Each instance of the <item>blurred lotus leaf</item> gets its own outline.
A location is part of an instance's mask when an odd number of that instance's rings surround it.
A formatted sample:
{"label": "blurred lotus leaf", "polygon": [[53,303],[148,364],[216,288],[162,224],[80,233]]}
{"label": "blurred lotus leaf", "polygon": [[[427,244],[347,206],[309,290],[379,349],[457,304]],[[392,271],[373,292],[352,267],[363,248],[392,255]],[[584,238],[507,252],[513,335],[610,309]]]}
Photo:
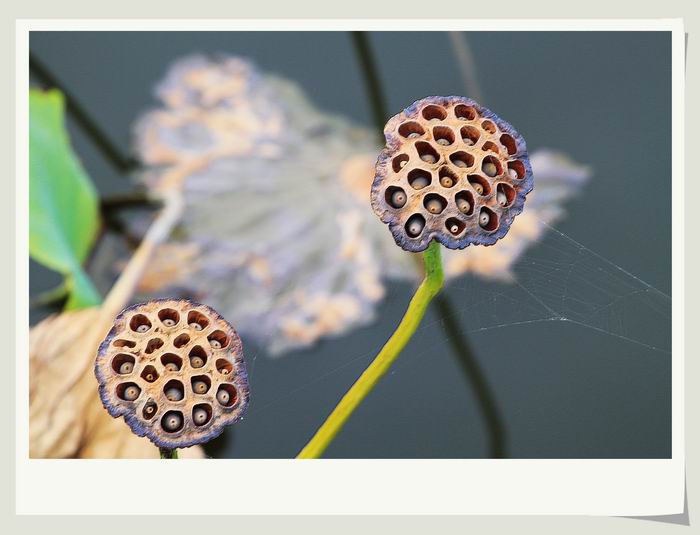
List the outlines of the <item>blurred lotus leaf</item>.
{"label": "blurred lotus leaf", "polygon": [[[91,307],[76,311],[67,311],[48,318],[30,329],[30,367],[29,406],[30,420],[29,449],[31,458],[159,458],[159,451],[148,439],[136,436],[122,420],[113,418],[105,411],[99,398],[93,371],[96,348],[111,327],[113,318],[110,313],[105,314],[101,308]],[[203,450],[199,447],[181,449],[180,457],[203,458]]]}
{"label": "blurred lotus leaf", "polygon": [[[253,338],[273,353],[308,346],[320,338],[340,334],[373,320],[376,305],[384,296],[384,277],[418,280],[421,275],[416,257],[399,249],[382,223],[373,215],[368,198],[378,147],[375,132],[315,109],[295,83],[258,72],[250,63],[232,56],[213,60],[197,56],[178,61],[155,91],[165,107],[146,114],[136,125],[136,148],[149,167],[142,179],[151,190],[181,189],[186,204],[179,234],[161,247],[140,288],[149,295],[179,291],[211,304],[232,321],[243,335]],[[496,247],[470,247],[463,251],[449,251],[445,259],[448,276],[454,277],[469,271],[491,278],[509,278],[510,268],[525,248],[542,234],[541,221],[550,222],[563,215],[560,207],[590,175],[588,170],[553,152],[539,152],[531,156],[537,183],[536,196],[528,201],[527,210],[515,220],[509,236]],[[145,223],[131,221],[137,229]]]}
{"label": "blurred lotus leaf", "polygon": [[84,271],[82,265],[91,249],[99,228],[98,204],[97,195],[94,187],[72,150],[64,122],[64,99],[61,93],[54,90],[48,91],[30,90],[30,222],[29,250],[31,257],[43,265],[64,275],[68,294],[67,309],[77,309],[98,304],[101,297]]}

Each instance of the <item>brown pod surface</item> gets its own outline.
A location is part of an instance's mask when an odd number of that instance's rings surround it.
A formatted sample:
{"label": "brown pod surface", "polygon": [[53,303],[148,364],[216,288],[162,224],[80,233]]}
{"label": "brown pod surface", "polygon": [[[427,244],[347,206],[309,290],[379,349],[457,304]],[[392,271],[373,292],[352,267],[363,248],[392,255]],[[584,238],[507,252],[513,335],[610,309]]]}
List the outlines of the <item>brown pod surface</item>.
{"label": "brown pod surface", "polygon": [[232,326],[210,307],[186,300],[160,299],[128,307],[118,315],[111,330],[99,348],[95,364],[95,371],[103,404],[113,418],[122,416],[135,434],[148,437],[153,443],[162,448],[182,448],[209,441],[220,434],[225,426],[237,422],[245,412],[249,399],[249,388],[241,341]]}
{"label": "brown pod surface", "polygon": [[433,96],[419,100],[389,120],[385,127],[386,146],[378,158],[371,194],[372,207],[381,220],[388,224],[397,244],[406,250],[415,252],[425,250],[433,239],[452,249],[460,249],[472,244],[491,245],[506,234],[515,216],[522,211],[526,195],[533,189],[533,177],[524,139],[514,128],[491,111],[468,98],[456,96],[443,97]]}

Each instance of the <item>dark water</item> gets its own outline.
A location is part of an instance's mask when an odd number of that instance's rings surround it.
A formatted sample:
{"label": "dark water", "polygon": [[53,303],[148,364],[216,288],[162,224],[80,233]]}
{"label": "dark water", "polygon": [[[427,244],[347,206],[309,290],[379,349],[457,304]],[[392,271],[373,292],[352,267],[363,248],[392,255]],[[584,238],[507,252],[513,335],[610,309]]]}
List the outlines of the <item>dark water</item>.
{"label": "dark water", "polygon": [[[531,148],[556,148],[594,169],[594,176],[581,195],[567,205],[567,217],[555,227],[602,258],[570,244],[572,255],[591,263],[590,278],[551,292],[583,294],[586,283],[605,284],[608,292],[634,291],[641,283],[610,266],[617,265],[662,292],[670,294],[671,243],[670,34],[629,32],[613,33],[469,33],[484,103],[518,127]],[[637,306],[631,300],[623,317],[614,315],[590,328],[568,321],[546,321],[516,326],[513,317],[504,318],[502,328],[469,333],[470,342],[503,416],[508,454],[513,457],[669,457],[671,445],[670,356],[670,325],[649,310],[646,291]],[[296,80],[318,106],[371,126],[372,114],[351,40],[346,33],[31,33],[31,51],[63,82],[124,152],[129,150],[131,122],[154,103],[150,90],[174,59],[195,52],[221,52],[249,57],[263,69]],[[448,336],[432,309],[422,329],[387,376],[358,410],[326,454],[332,457],[488,457],[489,437],[470,386],[450,350]],[[247,419],[208,447],[211,455],[238,457],[289,457],[296,454],[392,331],[410,297],[411,287],[392,283],[376,324],[336,340],[324,341],[310,351],[298,352],[273,360],[247,343],[254,398]],[[465,94],[465,89],[446,34],[391,32],[371,35],[391,114],[427,94]],[[131,184],[101,156],[84,134],[71,123],[74,146],[103,195],[128,190]],[[458,312],[469,300],[476,281],[467,277],[446,292]],[[60,279],[32,263],[30,287],[33,294],[51,287]],[[549,236],[524,259],[562,253],[566,239]],[[474,330],[464,314],[459,316],[464,331]],[[48,312],[40,308],[31,314],[33,323]]]}

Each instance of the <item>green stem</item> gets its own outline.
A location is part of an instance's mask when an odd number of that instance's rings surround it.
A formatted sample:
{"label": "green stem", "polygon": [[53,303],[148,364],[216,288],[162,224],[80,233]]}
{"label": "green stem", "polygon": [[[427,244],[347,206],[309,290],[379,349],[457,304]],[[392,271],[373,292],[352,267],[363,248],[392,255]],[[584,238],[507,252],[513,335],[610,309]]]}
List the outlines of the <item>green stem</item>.
{"label": "green stem", "polygon": [[180,458],[178,456],[177,449],[159,448],[160,452],[160,458],[163,459],[176,459]]}
{"label": "green stem", "polygon": [[416,331],[430,302],[438,293],[443,286],[444,278],[441,261],[440,244],[433,241],[424,253],[425,277],[413,297],[398,327],[372,362],[352,386],[313,437],[296,458],[319,458],[342,428],[351,415],[389,369]]}

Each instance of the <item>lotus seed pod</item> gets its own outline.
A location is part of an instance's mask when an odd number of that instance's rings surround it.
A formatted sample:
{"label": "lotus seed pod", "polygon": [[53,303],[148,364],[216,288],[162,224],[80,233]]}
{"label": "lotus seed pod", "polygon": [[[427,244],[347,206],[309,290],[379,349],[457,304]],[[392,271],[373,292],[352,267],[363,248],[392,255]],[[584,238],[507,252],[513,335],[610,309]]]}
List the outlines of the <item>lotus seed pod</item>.
{"label": "lotus seed pod", "polygon": [[461,212],[465,214],[469,213],[471,209],[471,205],[467,200],[463,199],[457,199],[456,203],[459,210]]}
{"label": "lotus seed pod", "polygon": [[497,169],[496,165],[490,162],[488,162],[483,165],[483,170],[488,176],[492,177],[496,175],[497,173]]}
{"label": "lotus seed pod", "polygon": [[[171,449],[186,447],[209,441],[219,435],[225,427],[238,421],[245,412],[249,401],[248,381],[240,340],[233,328],[215,311],[207,306],[185,300],[161,299],[128,307],[118,315],[111,330],[99,347],[95,364],[95,372],[99,385],[99,393],[103,404],[112,417],[122,417],[136,435],[148,437],[158,447]],[[227,370],[219,369],[224,364]]]}
{"label": "lotus seed pod", "polygon": [[166,398],[170,401],[179,401],[183,399],[184,395],[182,391],[178,388],[173,388],[166,389],[165,394]]}
{"label": "lotus seed pod", "polygon": [[483,227],[489,226],[488,225],[490,221],[490,217],[488,213],[484,211],[483,210],[480,214],[479,219],[479,224]]}
{"label": "lotus seed pod", "polygon": [[410,182],[410,185],[415,189],[422,189],[426,187],[430,184],[430,182],[428,178],[424,176],[418,176]]}
{"label": "lotus seed pod", "polygon": [[197,394],[203,394],[207,392],[208,388],[208,386],[206,382],[202,381],[195,381],[192,383],[193,391]]}
{"label": "lotus seed pod", "polygon": [[195,408],[193,412],[193,420],[195,424],[199,426],[203,425],[207,421],[208,417],[208,413],[205,409],[201,408]]}
{"label": "lotus seed pod", "polygon": [[182,424],[183,420],[182,416],[176,412],[170,412],[163,417],[162,424],[163,429],[169,432],[173,432],[178,430]]}
{"label": "lotus seed pod", "polygon": [[442,210],[442,204],[436,199],[430,199],[426,201],[426,208],[429,212],[433,214],[437,214],[441,212]]}
{"label": "lotus seed pod", "polygon": [[448,176],[444,176],[440,179],[440,183],[443,187],[447,188],[451,188],[454,184],[454,181]]}
{"label": "lotus seed pod", "polygon": [[396,208],[400,208],[404,206],[407,200],[406,193],[402,190],[397,190],[392,193],[391,198],[391,205]]}
{"label": "lotus seed pod", "polygon": [[230,396],[228,392],[224,390],[220,390],[217,394],[217,400],[223,405],[227,404],[230,400]]}
{"label": "lotus seed pod", "polygon": [[123,396],[126,401],[132,401],[138,398],[140,394],[141,390],[138,386],[133,385],[127,387],[124,391],[124,396]]}
{"label": "lotus seed pod", "polygon": [[[461,249],[471,244],[492,245],[507,233],[515,217],[523,210],[526,197],[533,187],[533,178],[525,141],[511,125],[471,99],[456,96],[436,97],[419,100],[389,120],[384,129],[386,145],[377,161],[371,196],[373,210],[389,228],[397,244],[405,250],[416,252],[425,250],[433,239],[452,249]],[[396,202],[394,195],[401,190],[406,196],[405,202]]]}

